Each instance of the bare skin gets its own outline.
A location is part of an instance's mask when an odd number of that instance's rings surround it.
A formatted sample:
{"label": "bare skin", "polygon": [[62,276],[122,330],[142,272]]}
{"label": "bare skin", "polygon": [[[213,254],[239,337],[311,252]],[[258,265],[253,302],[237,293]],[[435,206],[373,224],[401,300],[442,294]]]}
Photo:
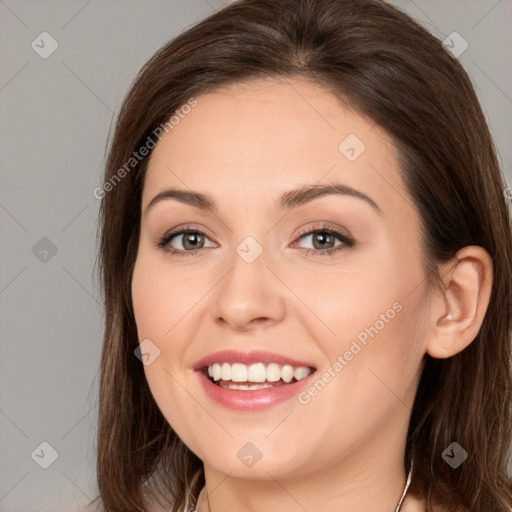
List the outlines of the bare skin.
{"label": "bare skin", "polygon": [[[406,433],[425,353],[438,358],[452,357],[471,343],[478,333],[490,296],[492,261],[485,249],[473,246],[460,250],[456,261],[442,267],[446,289],[429,295],[421,262],[420,220],[401,178],[396,148],[384,132],[346,106],[322,86],[299,80],[274,81],[266,80],[233,86],[197,97],[197,106],[157,144],[150,161],[143,192],[141,234],[131,291],[140,341],[148,338],[159,348],[160,356],[144,370],[153,395],[166,419],[189,448],[203,461],[211,511],[242,510],[249,512],[340,512],[394,511],[407,481],[403,460]],[[305,404],[294,397],[265,411],[242,412],[225,408],[207,397],[192,366],[201,358],[226,347],[241,350],[264,349],[312,363],[319,377],[330,372],[331,380]],[[363,193],[378,206],[351,195],[326,195],[287,211],[276,208],[279,195],[302,185],[339,183]],[[146,210],[150,200],[170,187],[207,193],[219,207],[214,214],[168,198]],[[170,230],[187,226],[197,229],[202,247],[194,253],[184,242],[187,235],[177,235],[165,247],[187,255],[174,255],[155,245]],[[357,336],[373,325],[379,331],[337,372],[332,365],[350,349]],[[352,247],[335,237],[326,248],[312,232],[318,225],[338,230],[356,241]],[[235,250],[249,235],[262,249],[261,255],[249,264]],[[261,452],[261,460],[250,468],[243,464],[236,453],[249,441]],[[401,512],[417,512],[425,508],[421,499],[408,495]],[[200,502],[197,512],[208,512],[207,501]],[[343,247],[330,255],[319,254],[332,247]],[[351,133],[354,137],[340,150],[339,146]]]}

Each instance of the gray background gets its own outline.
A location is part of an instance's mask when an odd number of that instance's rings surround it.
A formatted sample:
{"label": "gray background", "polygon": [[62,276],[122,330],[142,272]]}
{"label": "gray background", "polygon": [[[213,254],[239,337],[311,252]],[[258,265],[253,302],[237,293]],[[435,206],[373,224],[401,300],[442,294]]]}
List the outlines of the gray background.
{"label": "gray background", "polygon": [[[103,314],[97,282],[92,273],[96,252],[96,229],[99,203],[92,191],[100,184],[106,140],[113,117],[138,69],[161,45],[187,27],[230,2],[213,0],[151,1],[92,0],[40,1],[8,0],[0,3],[0,177],[0,223],[2,231],[0,282],[0,327],[1,339],[0,374],[0,512],[45,511],[62,512],[84,510],[84,504],[96,494],[94,448],[97,413],[98,367],[102,340]],[[442,40],[456,30],[470,44],[459,58],[473,79],[499,149],[508,184],[512,184],[512,147],[510,143],[512,104],[512,67],[510,59],[512,44],[512,2],[508,0],[398,0],[394,2]],[[46,30],[58,43],[58,49],[44,60],[30,45]],[[41,443],[47,441],[59,456],[46,470],[38,464],[51,462],[51,450]],[[46,38],[41,52],[50,49],[50,40]]]}

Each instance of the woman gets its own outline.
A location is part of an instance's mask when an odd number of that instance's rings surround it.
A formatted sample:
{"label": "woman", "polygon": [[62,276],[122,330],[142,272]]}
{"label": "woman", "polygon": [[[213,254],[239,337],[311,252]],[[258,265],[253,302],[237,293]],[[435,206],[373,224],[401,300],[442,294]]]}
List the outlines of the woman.
{"label": "woman", "polygon": [[99,502],[106,511],[195,510],[200,512],[245,511],[507,511],[512,510],[512,483],[507,471],[511,426],[512,239],[502,177],[486,122],[467,74],[440,42],[398,10],[378,0],[239,0],[194,26],[162,48],[142,69],[124,101],[111,145],[102,195],[100,261],[105,296],[106,324],[101,370],[98,446]]}

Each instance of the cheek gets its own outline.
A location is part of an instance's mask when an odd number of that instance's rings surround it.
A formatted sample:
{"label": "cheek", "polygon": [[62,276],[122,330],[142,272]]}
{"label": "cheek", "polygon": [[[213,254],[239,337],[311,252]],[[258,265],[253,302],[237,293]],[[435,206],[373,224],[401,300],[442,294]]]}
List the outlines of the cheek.
{"label": "cheek", "polygon": [[152,364],[144,367],[149,384],[153,387],[155,392],[165,384],[166,389],[173,387],[175,382],[172,377],[189,371],[190,359],[188,353],[196,331],[198,310],[203,305],[198,301],[206,291],[194,289],[191,278],[185,278],[177,272],[170,269],[168,264],[142,248],[138,255],[133,274],[131,286],[133,307],[139,342],[148,339],[158,347],[159,354]]}
{"label": "cheek", "polygon": [[153,397],[165,418],[176,431],[183,432],[191,421],[191,408],[186,405],[190,398],[179,383],[183,381],[184,355],[186,351],[187,339],[182,327],[186,324],[183,318],[187,308],[183,300],[186,291],[172,279],[171,275],[159,266],[157,261],[142,251],[137,256],[131,284],[133,306],[139,341],[150,339],[160,351],[150,364],[144,366],[144,373]]}
{"label": "cheek", "polygon": [[142,250],[137,257],[131,284],[133,308],[138,331],[139,339],[148,338],[162,339],[168,331],[172,328],[174,323],[172,313],[179,304],[178,298],[182,292],[169,277],[166,272],[147,256]]}
{"label": "cheek", "polygon": [[322,334],[326,334],[334,339],[341,339],[353,337],[376,323],[379,331],[392,322],[400,321],[400,312],[410,291],[408,284],[411,280],[407,275],[393,270],[392,265],[385,267],[381,261],[379,267],[370,265],[360,269],[341,270],[322,275],[318,274],[312,277],[298,279],[290,275],[287,280],[294,283],[294,289],[303,300],[304,304],[309,310],[308,317],[315,318],[323,323]]}
{"label": "cheek", "polygon": [[[415,374],[422,355],[422,330],[419,322],[426,299],[423,295],[421,283],[423,279],[421,266],[408,259],[389,256],[380,258],[376,254],[376,260],[373,265],[367,261],[359,271],[349,270],[330,274],[315,280],[309,278],[294,288],[299,296],[307,298],[308,311],[304,321],[325,357],[325,365],[333,366],[341,355],[344,377],[361,386],[362,391],[373,383],[376,377],[369,372],[372,368],[389,383],[404,379],[408,382]],[[339,364],[331,371],[341,373]]]}
{"label": "cheek", "polygon": [[416,306],[413,291],[420,286],[424,279],[419,250],[417,244],[402,239],[401,233],[394,237],[383,231],[374,233],[363,242],[359,249],[347,252],[345,256],[330,266],[318,266],[318,272],[301,273],[299,277],[292,269],[289,274],[283,274],[283,280],[292,283],[294,291],[303,301],[307,309],[305,318],[310,318],[317,323],[319,332],[336,345],[341,340],[349,341],[361,333],[363,341],[367,331],[376,332],[372,328],[377,323],[378,337],[383,338],[384,332],[399,331],[406,315],[398,310],[407,311],[407,315],[414,314],[407,305]]}

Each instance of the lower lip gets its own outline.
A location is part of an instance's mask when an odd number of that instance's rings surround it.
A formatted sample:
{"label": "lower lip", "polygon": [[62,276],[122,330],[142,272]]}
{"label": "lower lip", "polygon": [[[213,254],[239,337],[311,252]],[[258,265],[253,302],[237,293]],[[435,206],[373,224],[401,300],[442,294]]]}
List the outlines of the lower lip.
{"label": "lower lip", "polygon": [[292,384],[288,384],[270,388],[251,390],[241,390],[225,388],[211,382],[201,370],[196,372],[206,393],[212,400],[225,407],[230,409],[242,411],[256,411],[266,409],[295,397],[309,382],[312,376],[315,372],[310,373],[308,376]]}

